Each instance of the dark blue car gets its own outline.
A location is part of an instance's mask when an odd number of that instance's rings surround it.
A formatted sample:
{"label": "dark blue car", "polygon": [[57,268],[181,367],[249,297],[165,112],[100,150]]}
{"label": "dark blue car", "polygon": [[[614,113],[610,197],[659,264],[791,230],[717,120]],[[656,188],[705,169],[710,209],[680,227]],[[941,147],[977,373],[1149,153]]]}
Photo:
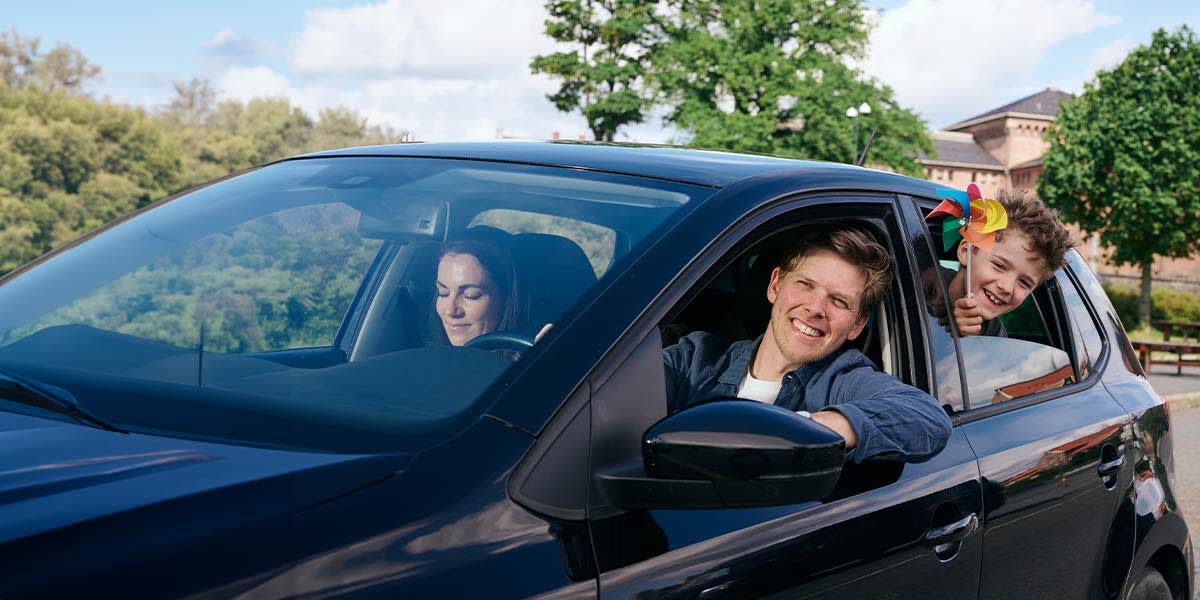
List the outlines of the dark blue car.
{"label": "dark blue car", "polygon": [[[940,201],[933,184],[897,175],[840,165],[677,149],[510,141],[490,144],[416,144],[318,153],[271,164],[162,201],[16,270],[0,282],[0,597],[748,598],[1191,598],[1192,548],[1174,492],[1170,414],[1149,385],[1111,305],[1085,261],[1076,254],[1005,320],[1008,337],[961,337],[934,316],[943,244],[922,218]],[[897,277],[854,344],[882,370],[932,395],[954,422],[945,449],[924,462],[845,461],[841,438],[800,415],[755,402],[721,400],[667,415],[662,349],[692,331],[708,331],[729,342],[757,337],[769,317],[765,286],[781,248],[797,229],[845,223],[871,229],[892,254]],[[445,249],[467,242],[496,249],[508,267],[445,263]]]}

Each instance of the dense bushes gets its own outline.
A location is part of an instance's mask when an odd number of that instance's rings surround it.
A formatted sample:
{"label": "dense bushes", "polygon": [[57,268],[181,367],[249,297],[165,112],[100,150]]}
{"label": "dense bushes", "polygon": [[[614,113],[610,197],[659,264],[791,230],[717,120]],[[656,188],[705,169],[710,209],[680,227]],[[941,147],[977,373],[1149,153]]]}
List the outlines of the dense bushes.
{"label": "dense bushes", "polygon": [[[1186,322],[1200,322],[1200,294],[1161,289],[1151,291],[1151,320],[1164,320]],[[1104,288],[1126,329],[1134,329],[1137,325],[1137,319],[1139,292],[1136,288],[1105,283]]]}

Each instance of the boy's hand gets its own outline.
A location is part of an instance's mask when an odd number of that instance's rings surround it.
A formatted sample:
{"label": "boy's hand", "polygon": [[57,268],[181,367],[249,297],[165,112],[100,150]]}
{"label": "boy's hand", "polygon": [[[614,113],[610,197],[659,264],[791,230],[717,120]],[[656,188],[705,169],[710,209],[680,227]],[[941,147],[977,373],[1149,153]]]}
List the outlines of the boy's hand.
{"label": "boy's hand", "polygon": [[954,304],[954,316],[960,335],[977,335],[981,333],[983,320],[978,307],[978,302],[973,296],[969,295],[958,299]]}

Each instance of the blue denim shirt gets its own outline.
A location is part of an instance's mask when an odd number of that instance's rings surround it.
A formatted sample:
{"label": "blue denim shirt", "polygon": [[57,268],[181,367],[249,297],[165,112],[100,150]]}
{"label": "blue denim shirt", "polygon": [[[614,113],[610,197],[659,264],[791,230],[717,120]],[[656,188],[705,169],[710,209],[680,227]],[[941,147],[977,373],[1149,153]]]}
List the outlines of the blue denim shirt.
{"label": "blue denim shirt", "polygon": [[[945,446],[951,433],[951,420],[931,396],[881,371],[861,352],[849,348],[785,374],[776,404],[794,410],[805,410],[812,413],[829,408],[846,416],[857,436],[857,446],[847,453],[847,459],[859,462],[866,459],[879,458],[919,462],[934,456]],[[705,332],[694,332],[664,350],[669,414],[716,397],[734,397],[761,340],[741,341],[727,346],[715,335]]]}

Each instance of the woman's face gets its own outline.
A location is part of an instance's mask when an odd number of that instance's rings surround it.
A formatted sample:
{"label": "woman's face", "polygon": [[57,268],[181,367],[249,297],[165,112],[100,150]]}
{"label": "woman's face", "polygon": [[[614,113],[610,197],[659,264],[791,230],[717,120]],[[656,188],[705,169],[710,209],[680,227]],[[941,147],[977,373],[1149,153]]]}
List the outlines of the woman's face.
{"label": "woman's face", "polygon": [[437,291],[436,308],[450,342],[453,346],[462,346],[475,337],[497,330],[501,315],[502,300],[492,278],[475,256],[468,254],[446,254],[439,261],[436,283]]}

